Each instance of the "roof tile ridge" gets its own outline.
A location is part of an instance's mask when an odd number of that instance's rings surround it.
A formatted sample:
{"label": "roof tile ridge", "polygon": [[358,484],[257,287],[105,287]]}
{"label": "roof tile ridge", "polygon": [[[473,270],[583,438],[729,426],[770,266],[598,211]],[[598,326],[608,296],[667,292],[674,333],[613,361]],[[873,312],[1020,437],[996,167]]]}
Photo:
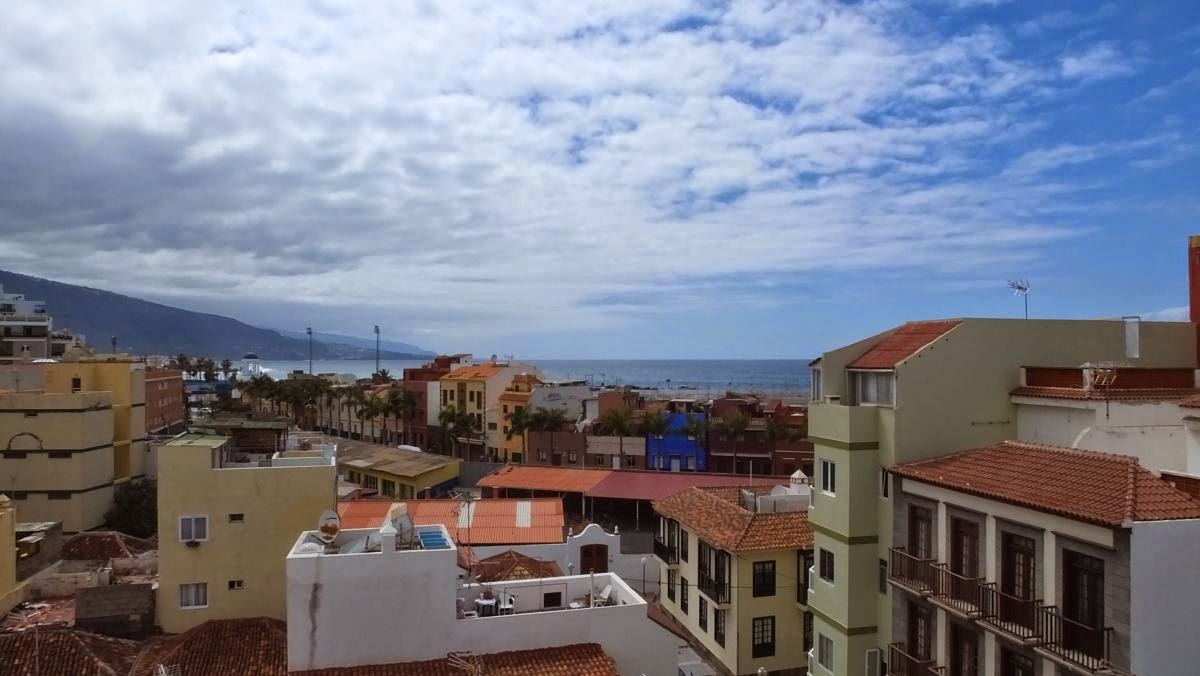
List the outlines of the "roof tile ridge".
{"label": "roof tile ridge", "polygon": [[1139,466],[1135,460],[1127,465],[1127,480],[1128,484],[1125,499],[1126,503],[1123,522],[1131,522],[1136,520],[1137,514],[1136,508],[1138,495]]}
{"label": "roof tile ridge", "polygon": [[1018,440],[1006,440],[998,444],[1016,448],[1068,455],[1105,461],[1138,464],[1138,460],[1136,456],[1125,454],[1107,452],[1084,448],[1069,447],[1060,445]]}

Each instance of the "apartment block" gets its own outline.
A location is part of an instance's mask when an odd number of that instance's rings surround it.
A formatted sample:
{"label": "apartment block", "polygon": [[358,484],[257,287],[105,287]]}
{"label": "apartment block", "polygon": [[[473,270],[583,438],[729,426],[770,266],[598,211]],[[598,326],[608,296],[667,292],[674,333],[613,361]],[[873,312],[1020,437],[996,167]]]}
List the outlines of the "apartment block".
{"label": "apartment block", "polygon": [[28,300],[21,294],[7,293],[0,285],[0,365],[20,360],[46,358],[51,356],[52,319],[46,312],[44,302]]}
{"label": "apartment block", "polygon": [[471,359],[469,354],[440,355],[420,367],[404,368],[402,382],[404,388],[414,395],[416,402],[416,409],[411,417],[405,421],[404,443],[428,450],[430,441],[429,427],[437,425],[440,399],[439,379],[457,366]]}
{"label": "apartment block", "polygon": [[44,389],[45,393],[62,394],[88,392],[108,392],[111,396],[112,421],[111,434],[113,469],[113,482],[117,484],[133,479],[139,479],[145,476],[147,458],[146,433],[145,363],[129,357],[113,356],[87,358],[57,363],[44,364]]}
{"label": "apartment block", "polygon": [[502,431],[503,415],[499,399],[519,374],[526,374],[540,379],[542,373],[535,367],[522,362],[492,361],[458,367],[439,379],[441,402],[441,408],[451,408],[470,417],[473,423],[473,428],[468,435],[459,440],[467,454],[466,459],[498,458],[500,454],[504,436]]}
{"label": "apartment block", "polygon": [[812,635],[812,617],[806,611],[812,552],[812,535],[806,513],[810,487],[803,480],[791,487],[690,487],[654,503],[659,522],[653,550],[662,565],[659,600],[662,608],[693,637],[693,641],[727,674],[804,674]]}
{"label": "apartment block", "polygon": [[299,532],[315,527],[324,511],[336,508],[336,444],[291,439],[287,450],[269,452],[238,448],[232,439],[208,434],[186,433],[163,445],[159,451],[158,519],[159,581],[157,604],[159,625],[169,634],[184,631],[208,620],[263,616],[284,619],[286,612],[284,557]]}
{"label": "apartment block", "polygon": [[95,528],[104,524],[104,515],[112,507],[114,487],[114,410],[111,392],[81,392],[72,393],[0,393],[0,492],[6,493],[20,509],[22,519],[29,521],[62,522],[64,532],[76,532]]}
{"label": "apartment block", "polygon": [[[890,590],[893,638],[886,653],[888,673],[918,676],[1101,674],[1181,675],[1193,672],[1200,657],[1193,618],[1200,596],[1193,574],[1200,551],[1200,503],[1126,456],[1022,442],[1006,442],[892,468],[890,494],[893,523],[885,586],[881,574],[880,595]],[[829,652],[831,671],[839,669]]]}
{"label": "apartment block", "polygon": [[145,421],[147,434],[166,434],[180,432],[186,420],[186,399],[182,372],[178,370],[162,369],[146,370],[144,383]]}

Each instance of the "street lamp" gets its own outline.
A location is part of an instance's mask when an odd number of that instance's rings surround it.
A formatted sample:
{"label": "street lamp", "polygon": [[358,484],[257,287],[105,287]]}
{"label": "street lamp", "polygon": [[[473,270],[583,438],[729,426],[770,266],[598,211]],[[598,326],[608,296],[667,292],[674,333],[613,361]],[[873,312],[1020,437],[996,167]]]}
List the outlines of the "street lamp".
{"label": "street lamp", "polygon": [[378,324],[374,324],[373,329],[376,339],[375,359],[376,373],[379,373],[380,369],[380,328]]}
{"label": "street lamp", "polygon": [[306,331],[308,338],[308,349],[309,355],[308,357],[309,365],[308,371],[311,376],[313,372],[313,332],[311,327],[307,327]]}
{"label": "street lamp", "polygon": [[641,579],[642,583],[642,587],[641,592],[643,596],[645,595],[646,577],[646,566],[648,561],[647,557],[643,556],[640,560],[642,565],[642,575]]}

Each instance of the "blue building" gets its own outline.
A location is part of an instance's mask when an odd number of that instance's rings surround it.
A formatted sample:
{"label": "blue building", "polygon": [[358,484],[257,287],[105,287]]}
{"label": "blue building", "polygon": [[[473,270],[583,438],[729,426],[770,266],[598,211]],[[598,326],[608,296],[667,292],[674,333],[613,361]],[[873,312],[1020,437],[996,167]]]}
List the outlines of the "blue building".
{"label": "blue building", "polygon": [[[689,414],[679,413],[664,412],[671,430],[661,438],[648,437],[646,441],[647,469],[670,471],[707,471],[707,455],[702,445],[697,441],[684,436],[679,433],[686,423]],[[702,413],[690,413],[703,419],[707,416]]]}

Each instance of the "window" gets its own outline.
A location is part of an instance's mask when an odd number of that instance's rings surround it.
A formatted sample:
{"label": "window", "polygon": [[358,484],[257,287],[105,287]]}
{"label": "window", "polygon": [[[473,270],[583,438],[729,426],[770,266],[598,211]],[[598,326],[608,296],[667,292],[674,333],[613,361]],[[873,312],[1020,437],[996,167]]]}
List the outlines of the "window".
{"label": "window", "polygon": [[669,570],[667,574],[667,595],[669,600],[674,601],[676,600],[676,572]]}
{"label": "window", "polygon": [[830,583],[835,582],[835,560],[834,553],[825,549],[821,549],[819,556],[819,576],[824,580]]}
{"label": "window", "polygon": [[687,531],[681,528],[679,529],[679,554],[681,562],[687,562],[689,559],[689,536]]}
{"label": "window", "polygon": [[71,380],[71,389],[72,393],[77,393],[81,391],[82,387],[81,378],[77,377],[73,377]]}
{"label": "window", "polygon": [[364,475],[363,480],[364,486],[368,488],[377,489],[378,487],[378,478],[374,476],[368,475]]}
{"label": "window", "polygon": [[685,616],[688,612],[689,604],[689,587],[688,580],[680,576],[680,607]]}
{"label": "window", "polygon": [[568,463],[577,463],[577,452],[574,450],[568,450]]}
{"label": "window", "polygon": [[833,640],[821,633],[818,638],[817,651],[817,663],[832,674],[834,668],[833,651]]}
{"label": "window", "polygon": [[892,406],[894,402],[894,373],[890,371],[850,371],[851,394],[855,405],[873,405]]}
{"label": "window", "polygon": [[890,494],[890,475],[886,468],[881,468],[880,473],[880,495],[884,498],[888,498]]}
{"label": "window", "polygon": [[726,620],[725,615],[726,611],[719,609],[714,609],[714,638],[718,645],[724,647],[725,641],[725,628]]}
{"label": "window", "polygon": [[543,594],[543,608],[560,608],[562,605],[562,592],[547,592]]}
{"label": "window", "polygon": [[207,607],[207,583],[180,584],[180,608],[198,608]]}
{"label": "window", "polygon": [[36,418],[39,414],[35,411],[28,411],[24,412],[23,417],[28,418]]}
{"label": "window", "polygon": [[230,513],[228,516],[229,523],[244,523],[244,514],[240,513]]}
{"label": "window", "polygon": [[700,596],[698,600],[698,622],[701,630],[707,632],[708,624],[708,604],[706,600],[703,596]]}
{"label": "window", "polygon": [[539,461],[543,462],[547,461],[547,453],[546,449],[538,449],[538,457]]}
{"label": "window", "polygon": [[807,653],[813,648],[813,614],[810,612],[805,612],[803,616],[803,650]]}
{"label": "window", "polygon": [[71,500],[71,493],[64,491],[56,491],[47,493],[47,498],[50,500]]}
{"label": "window", "polygon": [[206,514],[201,516],[184,516],[179,518],[179,539],[184,542],[193,541],[202,541],[207,540],[208,530],[208,518]]}
{"label": "window", "polygon": [[244,581],[239,579],[237,580],[228,580],[228,589],[232,591],[243,590],[244,588]]}
{"label": "window", "polygon": [[820,368],[811,368],[811,400],[815,402],[821,401],[822,381]]}
{"label": "window", "polygon": [[4,459],[23,459],[27,458],[27,453],[23,452],[13,452],[5,452],[2,454]]}
{"label": "window", "polygon": [[624,458],[624,463],[626,467],[630,467],[634,466],[635,462],[635,457],[631,455],[625,455]]}
{"label": "window", "polygon": [[832,461],[823,459],[821,462],[821,487],[822,491],[831,494],[836,494],[836,464]]}
{"label": "window", "polygon": [[689,470],[696,470],[696,458],[693,456],[688,456],[686,460],[686,468]]}
{"label": "window", "polygon": [[604,464],[604,460],[603,456],[597,455],[596,458],[596,463],[594,463],[598,466],[602,466]]}
{"label": "window", "polygon": [[503,412],[504,414],[508,414],[509,413],[509,409],[507,404],[503,405]]}
{"label": "window", "polygon": [[396,496],[396,484],[394,481],[385,479],[382,483],[382,491],[383,495],[388,496]]}
{"label": "window", "polygon": [[775,616],[752,618],[752,655],[755,658],[775,656]]}
{"label": "window", "polygon": [[754,597],[773,596],[776,592],[776,581],[775,560],[767,561],[754,562],[752,578],[753,585],[752,592]]}
{"label": "window", "polygon": [[491,430],[497,430],[497,423],[493,422],[489,422],[488,425],[488,429]]}
{"label": "window", "polygon": [[888,561],[884,559],[879,559],[878,577],[879,593],[887,595]]}

